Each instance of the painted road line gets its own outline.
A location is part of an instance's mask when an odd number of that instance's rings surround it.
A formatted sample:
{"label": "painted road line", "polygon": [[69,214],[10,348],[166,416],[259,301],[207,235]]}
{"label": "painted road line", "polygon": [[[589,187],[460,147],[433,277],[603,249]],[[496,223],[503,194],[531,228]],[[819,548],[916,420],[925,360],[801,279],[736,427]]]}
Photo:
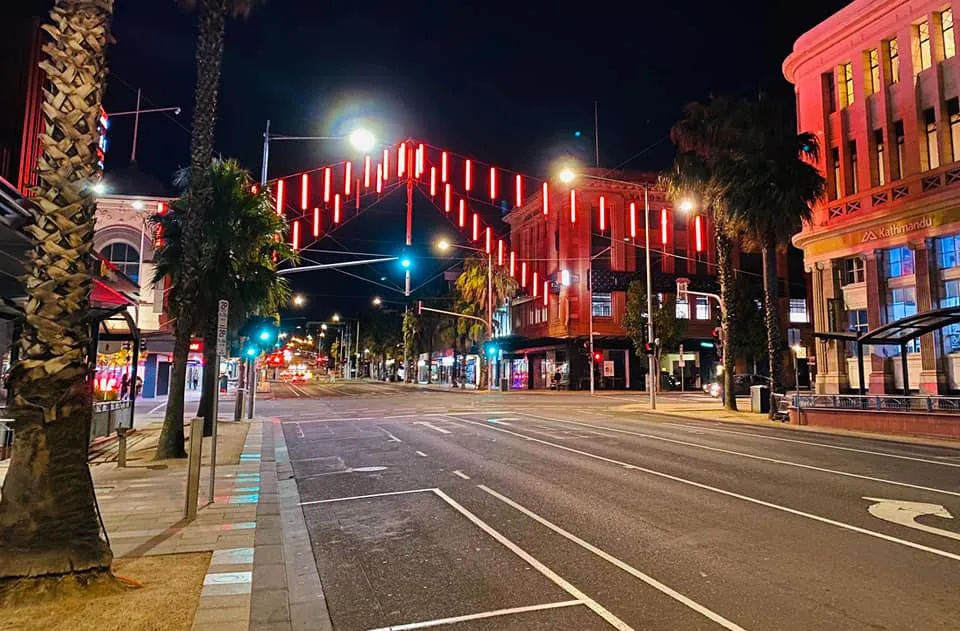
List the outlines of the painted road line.
{"label": "painted road line", "polygon": [[915,521],[919,517],[930,515],[945,519],[953,519],[953,515],[942,505],[936,504],[893,500],[880,498],[864,497],[863,499],[876,503],[869,507],[868,511],[877,518],[904,526],[945,537],[960,540],[960,533],[950,531],[925,525]]}
{"label": "painted road line", "polygon": [[513,431],[466,419],[456,419],[462,422],[483,427],[493,431],[497,431],[573,453],[620,466],[634,469],[641,472],[741,500],[750,503],[766,507],[834,526],[846,530],[866,535],[953,560],[960,561],[960,555],[877,532],[864,528],[767,501],[683,478],[570,447],[544,440],[523,435]]}
{"label": "painted road line", "polygon": [[297,422],[296,424],[295,422],[295,427],[298,437],[302,439],[306,436],[305,435],[301,426],[299,422]]}
{"label": "painted road line", "polygon": [[421,421],[414,424],[422,425],[442,434],[451,434],[452,432],[443,428],[436,426],[429,422]]}
{"label": "painted road line", "polygon": [[[383,416],[373,416],[329,417],[310,419],[300,419],[296,422],[305,423],[322,423],[348,421],[355,421],[378,420],[376,421],[399,419],[433,417],[445,417],[450,414],[447,412],[438,412],[434,413],[425,413],[395,414]],[[500,414],[506,414],[502,411],[487,412],[487,413]],[[477,412],[460,412],[464,414],[474,414]]]}
{"label": "painted road line", "polygon": [[300,502],[299,505],[302,506],[357,500],[409,494],[411,494],[436,491],[432,488],[422,488],[420,489],[415,489],[399,491],[387,492],[372,494],[355,496],[351,496],[321,500],[315,500]]}
{"label": "painted road line", "polygon": [[454,469],[453,474],[465,480],[467,480],[472,479],[468,475],[459,470],[455,470]]}
{"label": "painted road line", "polygon": [[480,489],[512,507],[544,526],[566,538],[647,584],[723,627],[735,631],[745,631],[742,627],[646,574],[569,532],[505,496],[484,485],[477,485]]}
{"label": "painted road line", "polygon": [[432,489],[436,495],[482,530],[513,552],[527,563],[576,599],[588,607],[612,626],[621,631],[632,631],[632,628],[590,597],[571,584],[481,519],[439,489]]}
{"label": "painted road line", "polygon": [[522,613],[539,611],[581,605],[585,604],[577,600],[565,601],[490,611],[480,613],[413,623],[376,628],[369,631],[404,631],[454,624],[462,622]]}
{"label": "painted road line", "polygon": [[166,407],[167,403],[168,402],[165,402],[158,405],[152,409],[148,411],[146,415],[149,416],[153,414],[155,412]]}
{"label": "painted road line", "polygon": [[934,493],[945,494],[960,497],[960,492],[953,491],[859,474],[810,465],[731,450],[704,445],[697,443],[650,434],[596,425],[570,420],[545,417],[526,413],[522,414],[532,418],[603,430],[603,431],[624,434],[716,452],[777,464],[870,481],[880,483],[910,488]]}
{"label": "painted road line", "polygon": [[427,457],[427,454],[421,451],[417,450],[416,453],[419,456],[423,457]]}
{"label": "painted road line", "polygon": [[392,433],[381,427],[378,428],[387,435],[390,441],[400,443],[404,442],[403,441],[394,435]]}

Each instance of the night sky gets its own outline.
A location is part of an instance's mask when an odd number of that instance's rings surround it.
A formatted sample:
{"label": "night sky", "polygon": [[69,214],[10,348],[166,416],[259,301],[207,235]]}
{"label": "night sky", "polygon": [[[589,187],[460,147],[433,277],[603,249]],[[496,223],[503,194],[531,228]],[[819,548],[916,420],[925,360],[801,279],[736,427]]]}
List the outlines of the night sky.
{"label": "night sky", "polygon": [[[592,159],[594,99],[599,101],[601,166],[658,169],[669,167],[672,149],[666,137],[686,102],[718,94],[753,96],[760,92],[792,104],[792,89],[779,70],[796,37],[847,3],[837,0],[784,3],[740,0],[640,3],[498,2],[305,0],[270,0],[247,19],[228,23],[216,149],[259,173],[263,125],[270,117],[274,132],[302,135],[342,134],[354,119],[369,120],[384,143],[412,136],[479,160],[542,176],[554,156],[573,151]],[[105,104],[109,112],[133,109],[137,85],[152,106],[181,105],[180,117],[153,115],[142,119],[137,163],[141,170],[167,183],[173,170],[187,162],[194,73],[195,17],[168,1],[117,0],[110,60],[111,75]],[[327,317],[334,310],[357,312],[375,294],[396,300],[397,294],[337,273],[296,276],[295,287],[310,297],[309,317]],[[338,233],[339,246],[327,239],[319,247],[394,254],[403,244],[401,203],[380,207],[375,220],[364,217]],[[343,159],[346,148],[338,143],[276,143],[271,154],[271,177]],[[130,121],[117,118],[111,127],[107,174],[127,167],[132,131]],[[443,229],[445,220],[425,205],[418,205],[415,241],[433,240]],[[418,264],[415,285],[443,268],[427,250]],[[366,277],[399,282],[399,273],[388,268],[354,270]]]}

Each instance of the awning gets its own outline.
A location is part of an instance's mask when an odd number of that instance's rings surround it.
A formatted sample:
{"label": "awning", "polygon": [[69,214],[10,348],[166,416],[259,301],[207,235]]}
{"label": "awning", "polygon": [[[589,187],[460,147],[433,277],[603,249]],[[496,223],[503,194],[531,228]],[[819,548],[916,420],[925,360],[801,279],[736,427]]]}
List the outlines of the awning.
{"label": "awning", "polygon": [[944,328],[953,324],[960,324],[960,306],[956,306],[912,315],[879,327],[860,336],[857,341],[862,344],[877,345],[901,345],[928,333]]}

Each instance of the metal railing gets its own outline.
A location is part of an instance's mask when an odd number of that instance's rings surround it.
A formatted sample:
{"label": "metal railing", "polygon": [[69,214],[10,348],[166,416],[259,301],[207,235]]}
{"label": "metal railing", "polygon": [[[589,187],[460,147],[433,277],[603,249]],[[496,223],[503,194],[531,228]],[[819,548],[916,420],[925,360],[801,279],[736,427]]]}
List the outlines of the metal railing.
{"label": "metal railing", "polygon": [[93,404],[90,439],[107,436],[114,434],[118,428],[123,427],[130,428],[132,402],[128,400],[121,401],[99,402]]}
{"label": "metal railing", "polygon": [[0,460],[4,460],[10,457],[12,449],[14,435],[13,424],[13,419],[7,416],[7,410],[5,406],[0,406]]}
{"label": "metal railing", "polygon": [[960,414],[960,397],[952,396],[922,396],[838,394],[792,394],[791,399],[791,408],[800,410],[807,409],[868,410],[881,411]]}

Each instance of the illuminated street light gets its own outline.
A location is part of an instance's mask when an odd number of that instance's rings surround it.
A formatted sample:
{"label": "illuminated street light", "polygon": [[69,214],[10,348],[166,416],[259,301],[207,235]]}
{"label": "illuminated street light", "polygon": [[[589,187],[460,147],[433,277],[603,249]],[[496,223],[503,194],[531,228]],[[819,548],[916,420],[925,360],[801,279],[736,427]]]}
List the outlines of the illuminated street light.
{"label": "illuminated street light", "polygon": [[436,246],[439,250],[444,251],[446,251],[450,249],[451,245],[449,241],[445,240],[441,240],[437,242]]}
{"label": "illuminated street light", "polygon": [[340,318],[339,314],[334,313],[331,319],[332,319],[333,322],[339,322]]}
{"label": "illuminated street light", "polygon": [[104,195],[107,191],[107,187],[105,183],[101,181],[94,184],[92,188],[93,192],[97,195]]}
{"label": "illuminated street light", "polygon": [[293,296],[292,302],[294,306],[298,307],[302,307],[306,302],[306,297],[302,294],[297,294]]}
{"label": "illuminated street light", "polygon": [[559,172],[558,176],[561,182],[568,184],[572,182],[576,178],[576,174],[570,167],[565,167]]}
{"label": "illuminated street light", "polygon": [[679,205],[679,210],[685,213],[689,213],[693,211],[695,207],[693,202],[688,199],[683,199]]}
{"label": "illuminated street light", "polygon": [[324,324],[321,324],[321,329],[322,331],[326,331],[328,327],[326,323],[322,323]]}
{"label": "illuminated street light", "polygon": [[132,208],[135,210],[140,211],[144,209],[144,202],[141,200],[136,200],[131,203]]}
{"label": "illuminated street light", "polygon": [[372,303],[374,306],[378,306],[382,305],[383,302],[381,298],[377,296],[372,299]]}
{"label": "illuminated street light", "polygon": [[376,142],[374,134],[368,130],[363,128],[358,128],[351,133],[348,138],[352,146],[362,152],[368,152],[375,146]]}

